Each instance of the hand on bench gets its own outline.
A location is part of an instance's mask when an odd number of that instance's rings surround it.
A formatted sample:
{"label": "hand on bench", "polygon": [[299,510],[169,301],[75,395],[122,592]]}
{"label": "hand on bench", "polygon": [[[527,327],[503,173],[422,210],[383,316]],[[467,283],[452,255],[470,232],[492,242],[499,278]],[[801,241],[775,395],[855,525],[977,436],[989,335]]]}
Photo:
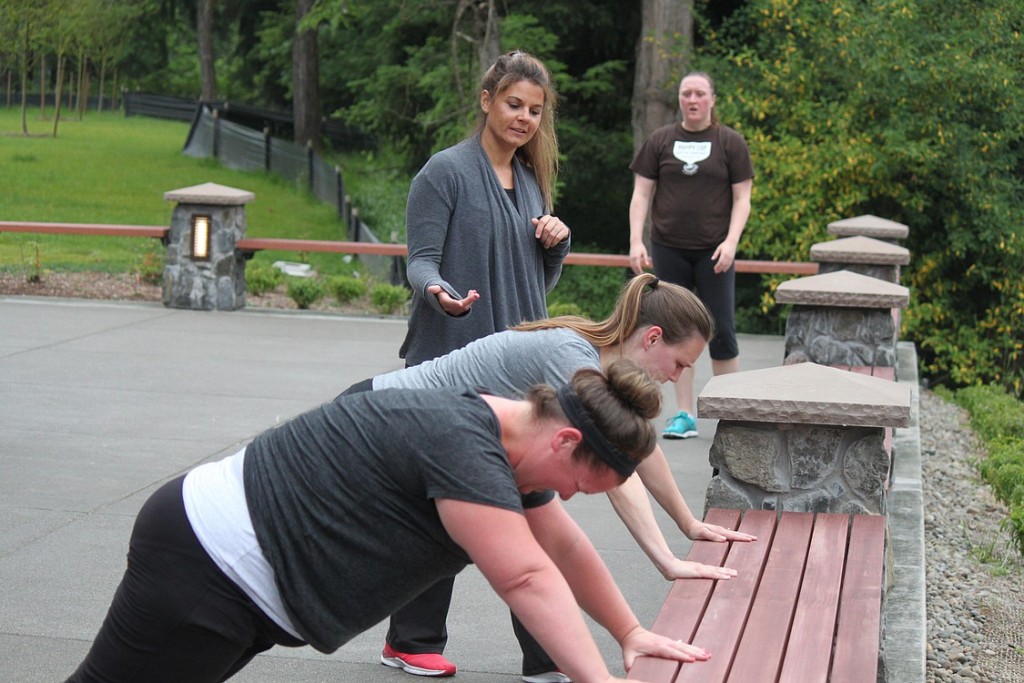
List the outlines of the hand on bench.
{"label": "hand on bench", "polygon": [[674,558],[663,570],[663,574],[667,580],[702,578],[706,579],[731,579],[737,575],[737,570],[730,568]]}
{"label": "hand on bench", "polygon": [[727,528],[722,526],[707,523],[694,518],[694,522],[688,528],[683,530],[686,536],[691,540],[695,541],[700,540],[716,542],[746,542],[758,540],[756,536]]}

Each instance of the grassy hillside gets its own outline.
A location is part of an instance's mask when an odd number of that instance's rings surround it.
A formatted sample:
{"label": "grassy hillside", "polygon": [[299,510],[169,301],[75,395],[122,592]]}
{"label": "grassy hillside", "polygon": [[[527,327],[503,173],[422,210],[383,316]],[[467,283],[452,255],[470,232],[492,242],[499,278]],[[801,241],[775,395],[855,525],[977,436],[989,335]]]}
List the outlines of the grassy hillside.
{"label": "grassy hillside", "polygon": [[[20,110],[0,108],[0,220],[155,225],[169,225],[173,204],[163,200],[163,192],[209,181],[254,192],[255,201],[246,206],[248,235],[332,240],[343,238],[342,226],[332,208],[317,201],[307,192],[274,175],[229,170],[210,160],[197,160],[181,154],[188,130],[188,124],[139,117],[125,118],[121,113],[88,113],[82,122],[62,120],[56,139],[50,136],[53,121],[40,119],[38,110],[29,112],[29,137],[21,135]],[[38,251],[42,269],[123,272],[136,268],[148,253],[162,249],[155,240],[144,238],[58,236],[0,233],[0,270],[24,269]],[[310,259],[320,271],[331,272],[342,268],[338,256],[312,255]],[[267,253],[257,256],[262,260],[281,258],[296,259],[296,254]]]}

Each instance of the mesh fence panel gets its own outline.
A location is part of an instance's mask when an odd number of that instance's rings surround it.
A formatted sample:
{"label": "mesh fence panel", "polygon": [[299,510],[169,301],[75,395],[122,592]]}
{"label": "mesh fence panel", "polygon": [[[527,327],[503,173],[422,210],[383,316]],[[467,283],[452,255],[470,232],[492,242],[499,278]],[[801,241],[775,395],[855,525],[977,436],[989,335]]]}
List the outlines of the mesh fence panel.
{"label": "mesh fence panel", "polygon": [[305,150],[301,147],[293,143],[275,138],[271,138],[270,170],[290,180],[295,181],[301,179],[305,179],[307,162]]}
{"label": "mesh fence panel", "polygon": [[185,155],[197,158],[206,158],[212,156],[213,152],[214,126],[213,118],[209,115],[209,111],[204,108],[203,112],[193,128],[189,138],[183,151]]}
{"label": "mesh fence panel", "polygon": [[264,170],[265,155],[264,137],[262,133],[230,122],[221,121],[219,125],[218,154],[219,161],[227,167],[239,170]]}
{"label": "mesh fence panel", "polygon": [[313,177],[312,190],[315,197],[321,201],[330,205],[338,210],[340,200],[338,194],[338,185],[335,168],[317,157],[313,163]]}

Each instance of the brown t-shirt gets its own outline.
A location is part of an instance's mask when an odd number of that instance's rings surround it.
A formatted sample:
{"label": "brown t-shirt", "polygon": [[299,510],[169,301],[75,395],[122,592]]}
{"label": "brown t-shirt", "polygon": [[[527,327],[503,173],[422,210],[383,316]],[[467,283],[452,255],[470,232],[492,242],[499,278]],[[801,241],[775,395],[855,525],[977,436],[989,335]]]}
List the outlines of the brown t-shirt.
{"label": "brown t-shirt", "polygon": [[657,182],[651,209],[652,241],[671,247],[689,249],[715,248],[727,237],[733,201],[732,185],[754,178],[754,174],[748,148],[742,136],[733,129],[719,124],[699,132],[686,131],[678,122],[656,130],[646,141],[630,166],[634,173]]}

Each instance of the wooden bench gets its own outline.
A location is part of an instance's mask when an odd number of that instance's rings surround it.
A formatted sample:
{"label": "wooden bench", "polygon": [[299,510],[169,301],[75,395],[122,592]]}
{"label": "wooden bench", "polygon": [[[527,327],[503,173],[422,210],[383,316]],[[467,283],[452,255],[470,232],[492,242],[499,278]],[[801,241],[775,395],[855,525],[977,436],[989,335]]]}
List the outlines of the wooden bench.
{"label": "wooden bench", "polygon": [[884,516],[711,509],[705,521],[756,535],[759,540],[749,543],[694,542],[687,560],[735,568],[739,576],[728,580],[676,579],[651,630],[704,648],[712,654],[708,661],[685,664],[653,657],[639,657],[628,678],[652,683],[721,682],[851,682],[876,683],[878,673],[885,524]]}

